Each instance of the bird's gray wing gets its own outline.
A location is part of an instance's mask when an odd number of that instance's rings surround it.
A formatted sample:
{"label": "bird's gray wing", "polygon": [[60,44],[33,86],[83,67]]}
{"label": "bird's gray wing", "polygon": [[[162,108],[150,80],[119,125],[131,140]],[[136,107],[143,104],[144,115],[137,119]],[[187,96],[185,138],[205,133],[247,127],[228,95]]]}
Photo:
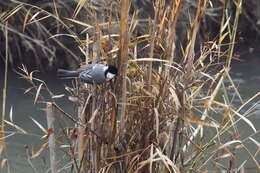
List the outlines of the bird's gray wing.
{"label": "bird's gray wing", "polygon": [[92,80],[93,78],[92,79],[92,74],[91,70],[86,70],[79,73],[79,78],[86,80],[88,79]]}
{"label": "bird's gray wing", "polygon": [[87,64],[85,65],[80,66],[77,70],[78,72],[85,71],[91,71],[94,66],[95,65],[97,64]]}
{"label": "bird's gray wing", "polygon": [[85,65],[80,67],[77,71],[79,71],[79,78],[83,80],[84,82],[89,83],[93,83],[94,79],[93,80],[93,76],[92,72],[93,74],[93,69],[95,64],[91,64],[89,65]]}

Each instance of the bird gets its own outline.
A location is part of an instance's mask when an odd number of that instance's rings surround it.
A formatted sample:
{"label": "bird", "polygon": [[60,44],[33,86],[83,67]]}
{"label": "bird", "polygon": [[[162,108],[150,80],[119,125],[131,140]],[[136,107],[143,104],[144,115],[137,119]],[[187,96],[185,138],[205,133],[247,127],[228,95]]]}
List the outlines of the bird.
{"label": "bird", "polygon": [[60,69],[57,70],[57,76],[61,79],[79,79],[88,84],[101,84],[106,82],[112,79],[116,76],[118,71],[116,67],[112,65],[94,64],[86,64],[88,65],[84,65],[77,69],[78,70],[72,71],[68,70]]}

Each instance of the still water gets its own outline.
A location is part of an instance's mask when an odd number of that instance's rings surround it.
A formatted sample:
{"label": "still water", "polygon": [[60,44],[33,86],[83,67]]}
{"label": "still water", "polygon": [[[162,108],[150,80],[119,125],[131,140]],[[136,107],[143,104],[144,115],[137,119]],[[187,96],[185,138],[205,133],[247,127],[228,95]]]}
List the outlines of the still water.
{"label": "still water", "polygon": [[[18,125],[29,133],[28,135],[21,134],[17,134],[8,138],[7,141],[7,148],[5,156],[9,161],[11,172],[22,173],[34,172],[33,168],[31,168],[27,159],[26,148],[25,146],[29,146],[30,149],[38,150],[41,145],[46,142],[46,139],[40,139],[44,134],[31,119],[32,118],[41,123],[46,128],[46,117],[44,111],[42,111],[43,105],[34,106],[33,103],[34,97],[29,94],[23,94],[25,89],[29,88],[30,86],[27,82],[19,78],[16,73],[10,71],[8,75],[8,86],[7,113],[13,106],[13,121]],[[248,54],[242,59],[247,59],[242,62],[235,62],[232,67],[231,74],[235,83],[238,87],[242,97],[245,101],[260,91],[260,49],[253,54]],[[64,83],[56,79],[55,74],[51,73],[52,74],[41,74],[40,78],[45,81],[52,91],[56,94],[61,94],[66,93],[64,90]],[[49,170],[48,152],[43,152],[37,159],[33,159],[32,162],[35,167],[37,172],[45,172]],[[254,112],[250,113],[249,119],[253,122],[258,131],[260,128],[260,105],[258,105]],[[243,154],[241,154],[242,156],[241,160],[247,160],[246,167],[248,168],[246,172],[256,172],[255,165],[250,158]],[[73,114],[73,104],[64,98],[59,100],[59,103],[65,110]],[[252,131],[248,125],[244,123],[239,124],[239,125],[243,131],[240,131],[242,139],[252,133]],[[1,73],[0,88],[1,92],[2,92],[3,83],[3,69],[0,69]],[[254,152],[258,149],[251,143],[249,141],[247,146]],[[260,135],[258,134],[253,137],[260,142]],[[14,128],[6,126],[8,131],[14,131]],[[9,120],[9,114],[8,112],[6,119]],[[2,99],[2,93],[1,93],[0,95]],[[260,159],[258,155],[258,162]],[[2,103],[1,99],[0,103]]]}
{"label": "still water", "polygon": [[[11,172],[18,173],[38,172],[40,173],[48,171],[49,167],[48,152],[43,152],[40,156],[35,159],[32,159],[31,161],[35,168],[31,167],[27,159],[28,151],[32,154],[32,147],[35,152],[39,150],[40,146],[47,142],[46,138],[40,138],[45,135],[43,131],[31,120],[33,119],[40,123],[47,130],[47,125],[45,112],[42,110],[45,108],[45,104],[38,104],[34,105],[34,95],[30,94],[31,93],[24,94],[25,90],[32,86],[27,82],[19,77],[16,73],[11,70],[8,74],[8,85],[6,119],[10,122],[10,110],[12,109],[12,115],[13,122],[27,132],[29,134],[21,134],[17,133],[6,140],[7,148],[5,156],[9,161]],[[44,73],[46,74],[35,75],[46,82],[49,88],[53,93],[58,94],[62,94],[66,92],[64,89],[64,83],[56,78],[56,75],[53,73]],[[65,98],[58,100],[58,104],[63,106],[62,107],[66,112],[70,113],[74,112],[74,105]],[[11,133],[17,130],[8,125],[6,127],[6,131]],[[2,92],[3,83],[1,79],[1,91]],[[72,126],[68,122],[68,126]],[[3,94],[1,92],[1,99]]]}

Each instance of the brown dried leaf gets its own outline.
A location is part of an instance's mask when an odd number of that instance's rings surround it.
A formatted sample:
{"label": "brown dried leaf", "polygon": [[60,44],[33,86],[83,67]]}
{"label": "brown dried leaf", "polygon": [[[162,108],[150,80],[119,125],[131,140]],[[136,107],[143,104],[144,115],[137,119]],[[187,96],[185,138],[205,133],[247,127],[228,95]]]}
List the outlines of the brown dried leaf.
{"label": "brown dried leaf", "polygon": [[29,16],[31,13],[31,9],[30,9],[26,12],[23,24],[23,32],[25,29],[26,25],[27,25],[29,20]]}
{"label": "brown dried leaf", "polygon": [[34,104],[36,104],[38,97],[40,93],[40,91],[42,87],[43,83],[41,83],[38,88],[36,94],[34,101]]}
{"label": "brown dried leaf", "polygon": [[28,134],[29,133],[14,123],[12,122],[10,122],[6,120],[4,120],[4,122],[13,127],[19,131],[24,134]]}
{"label": "brown dried leaf", "polygon": [[31,118],[36,125],[46,134],[48,134],[47,130],[38,122],[34,119],[31,117]]}
{"label": "brown dried leaf", "polygon": [[36,153],[32,152],[32,154],[31,158],[35,158],[39,156],[47,147],[48,146],[48,142],[47,142],[45,143],[44,143]]}
{"label": "brown dried leaf", "polygon": [[8,164],[8,160],[7,159],[3,159],[1,163],[1,168],[3,169],[5,166],[6,165]]}

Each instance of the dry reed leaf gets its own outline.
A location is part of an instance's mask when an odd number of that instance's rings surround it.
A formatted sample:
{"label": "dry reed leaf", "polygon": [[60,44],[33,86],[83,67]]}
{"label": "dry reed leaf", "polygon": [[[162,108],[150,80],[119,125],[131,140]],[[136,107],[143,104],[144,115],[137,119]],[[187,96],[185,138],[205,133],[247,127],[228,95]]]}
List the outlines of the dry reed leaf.
{"label": "dry reed leaf", "polygon": [[[153,161],[152,163],[153,158],[152,160],[154,148],[153,143],[150,148],[150,160],[149,167],[150,173],[152,173],[152,165]],[[158,112],[158,111],[157,110],[157,112]]]}
{"label": "dry reed leaf", "polygon": [[167,10],[165,10],[163,14],[163,16],[160,22],[159,27],[159,32],[160,34],[158,35],[164,35],[161,33],[165,32],[165,25],[167,22],[168,21],[167,16]]}
{"label": "dry reed leaf", "polygon": [[137,154],[138,155],[133,156],[130,161],[129,164],[130,165],[129,168],[129,172],[135,172],[132,170],[135,170],[136,164],[140,159],[141,155]]}
{"label": "dry reed leaf", "polygon": [[65,94],[59,94],[61,95],[55,95],[51,97],[54,99],[61,98],[65,96]]}
{"label": "dry reed leaf", "polygon": [[236,113],[234,114],[238,116],[243,120],[252,128],[255,133],[257,132],[257,131],[252,122],[244,116],[239,113],[231,108],[229,109],[234,113]]}
{"label": "dry reed leaf", "polygon": [[96,110],[95,108],[94,114],[93,112],[92,116],[88,122],[88,123],[92,123],[96,116],[99,110],[99,108],[97,108]]}
{"label": "dry reed leaf", "polygon": [[2,125],[0,125],[0,156],[4,150],[6,146],[5,140],[6,136],[5,135],[4,126]]}
{"label": "dry reed leaf", "polygon": [[76,102],[74,103],[79,102],[79,98],[77,97],[72,96],[68,96],[68,100],[72,101],[70,102]]}
{"label": "dry reed leaf", "polygon": [[157,154],[158,152],[159,157],[163,162],[166,167],[169,171],[170,173],[171,171],[171,170],[169,166],[171,166],[171,167],[174,171],[176,173],[180,173],[179,169],[178,168],[173,162],[173,161],[168,158],[170,157],[168,157],[161,152],[157,147],[156,150]]}
{"label": "dry reed leaf", "polygon": [[34,87],[30,87],[24,91],[24,95],[25,94],[31,91]]}
{"label": "dry reed leaf", "polygon": [[139,88],[148,96],[140,96],[142,97],[146,97],[155,98],[156,95],[152,92],[149,91],[144,88]]}
{"label": "dry reed leaf", "polygon": [[177,112],[181,106],[179,99],[174,89],[172,87],[170,88],[169,89],[171,93],[171,95],[175,104]]}
{"label": "dry reed leaf", "polygon": [[229,73],[228,72],[227,70],[226,73],[226,74],[232,86],[232,87],[236,94],[239,98],[241,103],[245,103],[244,102],[239,92],[232,79]]}
{"label": "dry reed leaf", "polygon": [[162,62],[170,63],[168,62],[170,61],[161,59],[153,58],[137,58],[139,59],[133,59],[128,61],[131,62],[136,62],[149,61]]}
{"label": "dry reed leaf", "polygon": [[24,31],[26,26],[29,22],[29,16],[31,12],[31,9],[27,10],[27,11],[24,18],[23,25],[23,31]]}
{"label": "dry reed leaf", "polygon": [[134,31],[139,22],[139,20],[137,20],[137,14],[135,11],[134,14],[132,16],[129,28],[129,32],[131,36]]}
{"label": "dry reed leaf", "polygon": [[239,112],[241,110],[252,101],[260,95],[260,92],[259,92],[253,96],[242,105],[235,111]]}
{"label": "dry reed leaf", "polygon": [[238,149],[246,147],[242,144],[235,146],[235,149]]}
{"label": "dry reed leaf", "polygon": [[216,151],[227,147],[233,144],[239,143],[239,144],[243,143],[239,140],[231,140],[233,141],[229,141],[226,143],[217,148]]}
{"label": "dry reed leaf", "polygon": [[21,4],[11,10],[5,14],[6,15],[1,16],[0,21],[3,22],[7,21],[10,17],[11,17],[23,7],[23,5]]}
{"label": "dry reed leaf", "polygon": [[169,172],[173,172],[171,171],[174,170],[174,173],[180,173],[179,169],[175,165],[172,161],[157,148],[156,147],[156,152],[151,155],[150,156],[147,160],[143,161],[138,164],[139,166],[137,170],[139,170],[143,167],[148,164],[151,164],[151,162],[155,162],[162,161],[165,166],[168,170]]}
{"label": "dry reed leaf", "polygon": [[162,151],[165,151],[166,148],[169,143],[170,137],[168,136],[170,135],[166,133],[168,132],[164,132],[160,133],[157,139],[157,143],[158,141],[160,148],[161,146]]}
{"label": "dry reed leaf", "polygon": [[[77,24],[87,27],[84,31],[86,31],[86,30],[95,28],[95,27],[91,25],[78,20],[68,18],[64,18],[66,19]],[[97,24],[99,27],[103,27],[108,26],[114,24],[118,24],[118,22],[116,21],[114,22],[108,22]]]}
{"label": "dry reed leaf", "polygon": [[28,134],[29,133],[14,123],[12,122],[10,122],[6,120],[4,120],[4,122],[13,127],[19,131],[24,134]]}
{"label": "dry reed leaf", "polygon": [[32,159],[37,157],[47,148],[48,144],[48,142],[44,143],[43,145],[41,145],[40,149],[36,152],[35,153],[32,149],[32,156],[31,157]]}
{"label": "dry reed leaf", "polygon": [[155,118],[156,124],[155,122],[156,126],[155,128],[156,130],[156,138],[158,138],[159,134],[159,113],[157,108],[154,108]]}
{"label": "dry reed leaf", "polygon": [[11,122],[13,122],[13,104],[10,109],[9,116]]}
{"label": "dry reed leaf", "polygon": [[245,173],[245,165],[247,161],[248,160],[244,160],[240,165],[239,167],[238,165],[237,172],[243,173],[244,171]]}
{"label": "dry reed leaf", "polygon": [[260,148],[260,143],[251,137],[248,138],[258,147],[258,151]]}
{"label": "dry reed leaf", "polygon": [[1,168],[4,169],[5,165],[9,164],[8,163],[8,161],[5,157],[1,162]]}
{"label": "dry reed leaf", "polygon": [[[108,157],[107,156],[106,160],[115,159],[121,159],[128,156],[137,154],[138,156],[138,152],[139,153],[143,152],[143,149],[139,149],[134,151],[126,153],[125,153],[121,155]],[[139,156],[140,158],[140,155]]]}
{"label": "dry reed leaf", "polygon": [[45,19],[49,17],[51,17],[50,13],[49,15],[47,15],[36,20],[37,19],[33,20],[30,20],[30,23],[27,24],[32,24],[37,22],[41,22],[40,21]]}
{"label": "dry reed leaf", "polygon": [[66,144],[58,146],[61,148],[70,148],[72,146],[70,145],[66,145],[68,144],[64,145]]}
{"label": "dry reed leaf", "polygon": [[[0,140],[5,139],[6,139],[17,134],[16,132],[13,132],[9,134],[4,136],[5,137],[0,138]],[[1,151],[0,153],[1,155]]]}
{"label": "dry reed leaf", "polygon": [[31,22],[42,12],[36,12],[30,19],[29,21]]}
{"label": "dry reed leaf", "polygon": [[183,74],[183,70],[180,69],[172,65],[166,64],[164,64],[165,66],[170,67],[179,72]]}
{"label": "dry reed leaf", "polygon": [[202,72],[199,73],[206,77],[210,79],[214,82],[215,80],[213,77],[206,73]]}
{"label": "dry reed leaf", "polygon": [[213,103],[223,108],[224,109],[228,109],[229,107],[229,106],[223,103],[219,102],[215,100],[214,99]]}
{"label": "dry reed leaf", "polygon": [[229,35],[229,32],[227,32],[223,34],[219,39],[219,43],[221,43],[226,37],[227,36]]}
{"label": "dry reed leaf", "polygon": [[79,0],[79,1],[75,9],[73,16],[73,18],[76,18],[77,15],[81,9],[87,1],[88,0]]}
{"label": "dry reed leaf", "polygon": [[225,153],[215,158],[214,160],[217,160],[231,157],[233,155],[230,153]]}
{"label": "dry reed leaf", "polygon": [[67,36],[72,38],[76,38],[77,37],[71,34],[57,34],[50,36],[48,39],[48,40],[53,38],[63,36]]}
{"label": "dry reed leaf", "polygon": [[70,87],[66,86],[65,85],[65,90],[71,93],[73,93],[74,89]]}
{"label": "dry reed leaf", "polygon": [[32,81],[33,79],[33,75],[34,71],[33,71],[28,75],[27,73],[27,79],[29,76],[29,80]]}
{"label": "dry reed leaf", "polygon": [[142,161],[138,163],[139,167],[136,169],[139,170],[146,165],[152,162],[153,162],[161,160],[158,158],[154,158],[159,155],[157,154],[159,153],[155,153],[146,160]]}
{"label": "dry reed leaf", "polygon": [[[220,89],[222,83],[224,79],[224,76],[222,75],[215,88],[213,91],[213,92],[210,96],[210,98],[207,104],[207,108],[211,108],[211,107],[215,100],[215,98],[217,95]],[[207,115],[206,116],[206,113],[204,117],[204,113],[202,118],[205,119]]]}
{"label": "dry reed leaf", "polygon": [[27,70],[27,69],[23,63],[22,66],[23,67],[18,67],[20,71],[21,70],[23,72],[15,72],[21,76],[20,78],[22,78],[28,80],[28,76],[29,74]]}
{"label": "dry reed leaf", "polygon": [[28,70],[24,64],[21,65],[23,66],[19,69],[21,70],[28,76],[29,73]]}
{"label": "dry reed leaf", "polygon": [[216,123],[211,121],[203,120],[200,119],[195,116],[190,116],[192,117],[181,117],[185,122],[194,123],[202,126],[206,126],[210,127],[219,128],[220,126],[220,125]]}
{"label": "dry reed leaf", "polygon": [[43,83],[41,83],[38,88],[35,96],[34,103],[35,104],[36,104],[38,97],[40,93],[40,91],[42,87]]}
{"label": "dry reed leaf", "polygon": [[34,119],[31,117],[30,117],[35,124],[46,134],[48,134],[47,130],[38,122]]}
{"label": "dry reed leaf", "polygon": [[[107,40],[111,38],[112,37],[119,37],[119,34],[112,34],[110,35],[102,35],[102,37],[100,38],[103,42],[104,45],[104,40]],[[95,26],[100,27],[108,28],[109,26],[109,24],[116,24],[119,22],[113,22],[109,23],[105,22],[107,23],[100,23],[95,25]],[[94,27],[89,27],[85,29],[80,32],[79,34],[83,34],[86,33],[84,34],[88,33],[89,28],[90,29],[94,29]],[[94,43],[96,41],[90,40],[88,41],[84,39],[84,40],[81,41],[81,43],[92,43],[90,42]],[[116,44],[117,41],[114,40]]]}
{"label": "dry reed leaf", "polygon": [[229,22],[231,18],[231,16],[229,16],[227,20],[226,21],[226,22],[223,26],[220,31],[220,33],[223,33],[224,31],[225,29],[226,31],[227,25],[228,27],[230,23]]}

